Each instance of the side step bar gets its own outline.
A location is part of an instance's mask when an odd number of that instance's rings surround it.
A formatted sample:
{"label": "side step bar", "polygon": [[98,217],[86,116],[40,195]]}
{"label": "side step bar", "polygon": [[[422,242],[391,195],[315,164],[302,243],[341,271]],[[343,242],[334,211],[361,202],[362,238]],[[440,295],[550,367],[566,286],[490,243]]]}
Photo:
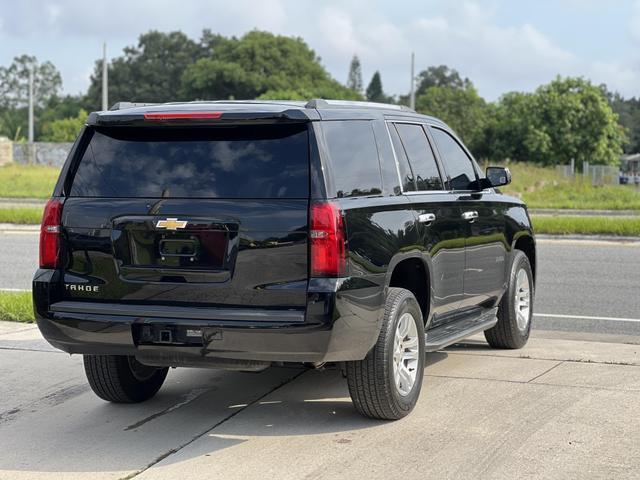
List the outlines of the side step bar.
{"label": "side step bar", "polygon": [[494,326],[498,322],[496,317],[497,309],[492,309],[479,317],[461,320],[447,324],[442,325],[426,331],[426,352],[432,352],[437,351],[462,340],[477,333],[479,333]]}

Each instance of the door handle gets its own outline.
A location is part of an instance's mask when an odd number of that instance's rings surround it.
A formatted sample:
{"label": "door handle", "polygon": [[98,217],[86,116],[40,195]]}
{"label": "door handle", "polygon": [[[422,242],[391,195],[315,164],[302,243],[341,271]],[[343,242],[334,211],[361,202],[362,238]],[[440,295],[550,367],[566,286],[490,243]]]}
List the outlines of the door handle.
{"label": "door handle", "polygon": [[418,217],[418,221],[421,223],[427,224],[428,225],[432,223],[436,219],[436,215],[432,213],[426,213],[424,214],[420,214]]}
{"label": "door handle", "polygon": [[462,218],[471,222],[478,218],[478,212],[476,211],[467,211],[463,213],[462,214]]}

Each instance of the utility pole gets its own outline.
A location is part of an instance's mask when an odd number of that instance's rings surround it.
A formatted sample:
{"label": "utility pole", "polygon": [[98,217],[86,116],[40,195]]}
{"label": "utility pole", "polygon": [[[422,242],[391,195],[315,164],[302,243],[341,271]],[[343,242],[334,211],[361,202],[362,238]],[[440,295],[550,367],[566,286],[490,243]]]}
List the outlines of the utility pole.
{"label": "utility pole", "polygon": [[28,142],[33,144],[34,138],[34,68],[32,65],[29,70],[28,91]]}
{"label": "utility pole", "polygon": [[413,51],[411,54],[411,73],[410,94],[410,107],[411,109],[415,109],[415,101],[414,80],[414,60],[415,56]]}
{"label": "utility pole", "polygon": [[102,110],[104,111],[108,110],[108,76],[107,53],[106,41],[103,44],[103,52],[102,75]]}

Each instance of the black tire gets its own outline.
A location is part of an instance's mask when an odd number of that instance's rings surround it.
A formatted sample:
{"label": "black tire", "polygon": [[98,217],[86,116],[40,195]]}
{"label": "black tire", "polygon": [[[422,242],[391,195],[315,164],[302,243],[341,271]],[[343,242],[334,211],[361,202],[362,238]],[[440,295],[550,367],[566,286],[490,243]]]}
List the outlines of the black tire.
{"label": "black tire", "polygon": [[[399,288],[390,288],[387,296],[384,317],[378,340],[364,360],[346,362],[346,373],[349,392],[356,410],[364,416],[377,419],[394,420],[402,418],[411,412],[417,401],[422,387],[425,356],[425,340],[423,318],[418,302],[410,291]],[[394,380],[393,368],[394,339],[398,323],[403,313],[411,313],[417,330],[418,344],[418,355],[415,381],[408,394],[402,395]]]}
{"label": "black tire", "polygon": [[84,365],[87,378],[92,389],[97,396],[109,402],[122,403],[136,403],[145,401],[153,397],[161,387],[167,375],[168,368],[161,368],[146,366],[136,361],[134,357],[109,355],[84,355]]}
{"label": "black tire", "polygon": [[[486,340],[492,348],[507,349],[518,349],[523,347],[527,343],[530,333],[531,328],[534,296],[534,286],[532,270],[527,256],[521,250],[514,250],[514,256],[510,273],[508,288],[503,297],[499,306],[497,315],[498,321],[496,325],[490,329],[484,332]],[[517,318],[517,307],[515,299],[516,295],[516,281],[518,272],[523,270],[528,278],[530,293],[529,302],[529,312],[528,321],[525,329],[519,328]]]}

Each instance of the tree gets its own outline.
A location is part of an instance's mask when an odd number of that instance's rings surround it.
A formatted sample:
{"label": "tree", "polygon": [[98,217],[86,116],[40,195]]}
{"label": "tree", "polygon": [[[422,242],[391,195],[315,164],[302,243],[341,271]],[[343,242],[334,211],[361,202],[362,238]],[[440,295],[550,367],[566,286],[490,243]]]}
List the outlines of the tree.
{"label": "tree", "polygon": [[449,88],[462,90],[472,85],[468,78],[463,79],[457,71],[445,65],[440,65],[438,66],[431,66],[419,73],[416,78],[416,82],[417,86],[416,91],[416,97],[426,93],[427,90],[432,87],[449,87]]}
{"label": "tree", "polygon": [[360,61],[357,55],[354,55],[351,61],[348,75],[347,84],[346,84],[348,88],[360,94],[361,94],[363,89],[363,85],[361,67]]}
{"label": "tree", "polygon": [[[108,96],[111,103],[119,101],[148,102],[164,102],[180,100],[181,77],[184,71],[194,62],[206,54],[206,48],[178,31],[168,33],[150,31],[139,36],[138,45],[125,47],[123,55],[112,60],[108,68],[109,81]],[[87,96],[87,105],[91,110],[101,109],[102,75],[102,59],[96,61]],[[205,30],[207,47],[213,48],[215,44],[215,36]]]}
{"label": "tree", "polygon": [[52,121],[43,125],[42,134],[39,140],[53,142],[73,142],[86,122],[88,113],[81,109],[75,117],[70,117]]}
{"label": "tree", "polygon": [[212,54],[198,60],[187,68],[182,77],[181,94],[183,98],[209,100],[235,98],[264,98],[265,93],[271,96],[275,93],[299,96],[303,94],[312,97],[359,99],[359,95],[331,78],[316,55],[302,39],[275,35],[268,32],[252,31],[239,38],[218,38]]}
{"label": "tree", "polygon": [[640,98],[635,98],[625,99],[618,93],[613,93],[608,91],[605,86],[600,86],[606,96],[613,111],[618,115],[620,124],[624,127],[628,137],[628,141],[624,148],[626,153],[640,153]]}
{"label": "tree", "polygon": [[551,83],[540,87],[533,94],[511,93],[501,98],[497,108],[493,134],[493,149],[496,157],[524,161],[528,161],[549,165],[568,164],[573,158],[579,166],[585,161],[594,164],[618,164],[625,139],[624,129],[618,124],[618,118],[609,105],[607,99],[600,88],[581,78],[558,78]]}
{"label": "tree", "polygon": [[489,153],[486,144],[486,130],[489,119],[489,108],[484,100],[479,95],[475,88],[469,82],[466,87],[460,89],[452,86],[432,86],[416,99],[416,111],[437,117],[447,123],[461,138],[476,156],[485,156]]}
{"label": "tree", "polygon": [[23,55],[15,58],[9,67],[0,67],[0,108],[7,109],[14,109],[28,106],[29,82],[29,73],[33,71],[34,104],[36,108],[43,106],[51,97],[57,95],[62,86],[62,82],[60,74],[53,64],[47,61],[41,64],[35,56]]}
{"label": "tree", "polygon": [[373,75],[371,80],[366,90],[366,96],[367,100],[375,102],[389,102],[390,98],[386,96],[383,90],[380,73],[377,70]]}

